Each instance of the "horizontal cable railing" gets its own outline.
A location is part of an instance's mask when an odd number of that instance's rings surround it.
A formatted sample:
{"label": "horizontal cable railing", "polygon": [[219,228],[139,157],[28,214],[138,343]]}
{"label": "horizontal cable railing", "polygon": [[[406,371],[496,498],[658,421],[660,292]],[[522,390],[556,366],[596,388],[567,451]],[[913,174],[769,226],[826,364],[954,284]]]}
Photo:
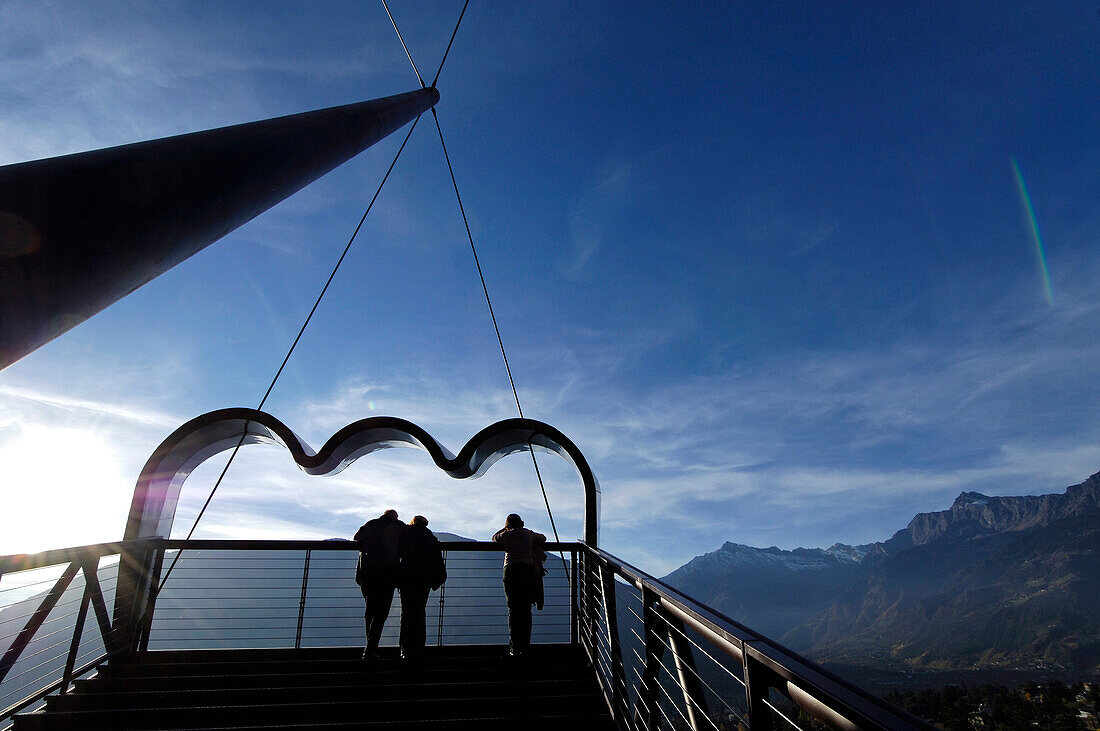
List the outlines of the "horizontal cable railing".
{"label": "horizontal cable railing", "polygon": [[608,553],[582,544],[578,564],[581,586],[578,596],[579,637],[597,671],[597,677],[620,728],[641,730],[750,728],[754,729],[870,728],[889,729],[933,728],[926,723],[756,633]]}
{"label": "horizontal cable railing", "polygon": [[[744,689],[744,681],[729,667],[729,663],[715,657],[715,648],[693,637],[690,631],[667,622],[660,615],[656,615],[657,621],[667,624],[667,632],[690,644],[696,666],[687,666],[684,672],[703,689],[704,701],[690,703],[700,717],[704,728],[718,729],[721,722],[749,725],[744,711],[748,704]],[[674,655],[676,651],[668,637],[658,639],[663,649],[663,658],[658,661],[662,672],[662,690],[665,697],[673,701],[669,687],[674,688],[677,693],[681,693],[677,671],[674,667],[670,669],[667,657]],[[633,607],[626,608],[636,625],[629,628],[632,639],[631,655],[637,666],[634,672],[639,676],[645,663],[644,650],[644,639],[638,632],[644,621]]]}
{"label": "horizontal cable railing", "polygon": [[[360,588],[353,582],[358,551],[351,541],[164,541],[166,566],[182,548],[182,555],[156,599],[151,626],[144,646],[148,649],[262,648],[360,646],[364,643],[364,601]],[[503,549],[499,544],[459,541],[441,542],[449,578],[443,587],[430,593],[425,609],[427,645],[507,644],[507,609],[502,582]],[[572,606],[569,578],[560,560],[547,560],[544,581],[544,608],[536,614],[531,641],[538,643],[569,643],[572,636]],[[402,600],[397,592],[382,637],[382,645],[397,645]],[[575,552],[576,544],[549,544],[548,549]]]}

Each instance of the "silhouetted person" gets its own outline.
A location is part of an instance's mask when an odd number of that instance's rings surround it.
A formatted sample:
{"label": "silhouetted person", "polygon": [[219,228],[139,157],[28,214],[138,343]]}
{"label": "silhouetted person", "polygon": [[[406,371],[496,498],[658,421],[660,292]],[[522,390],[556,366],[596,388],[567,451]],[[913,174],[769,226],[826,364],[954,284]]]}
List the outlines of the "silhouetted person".
{"label": "silhouetted person", "polygon": [[400,638],[400,650],[402,659],[414,659],[422,653],[425,643],[425,608],[430,591],[439,588],[446,579],[446,570],[438,539],[427,527],[428,521],[424,516],[416,515],[402,536],[400,587],[402,608]]}
{"label": "silhouetted person", "polygon": [[398,513],[391,509],[384,512],[380,517],[370,520],[357,531],[354,537],[360,552],[359,565],[356,572],[356,581],[360,585],[365,601],[365,623],[367,642],[362,659],[378,657],[378,648],[384,624],[391,606],[394,592],[399,580],[401,538],[407,527],[398,520]]}
{"label": "silhouetted person", "polygon": [[536,568],[535,557],[542,552],[546,540],[545,536],[525,528],[522,519],[516,514],[510,514],[506,520],[505,527],[492,536],[492,540],[503,545],[505,552],[503,583],[507,601],[510,644],[510,654],[517,656],[525,654],[530,646],[532,623],[531,606],[538,599],[538,584],[541,579]]}

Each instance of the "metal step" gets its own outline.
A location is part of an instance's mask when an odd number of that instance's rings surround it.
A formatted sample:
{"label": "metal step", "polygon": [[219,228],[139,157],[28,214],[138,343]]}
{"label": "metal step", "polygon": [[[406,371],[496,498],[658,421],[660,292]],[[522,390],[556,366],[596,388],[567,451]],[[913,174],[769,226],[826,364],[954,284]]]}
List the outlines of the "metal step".
{"label": "metal step", "polygon": [[39,731],[45,729],[181,729],[432,728],[513,728],[521,722],[526,730],[574,725],[579,728],[614,728],[593,672],[576,646],[539,646],[523,659],[509,658],[501,647],[429,648],[422,659],[411,665],[390,657],[363,662],[354,648],[310,650],[179,651],[146,653],[134,662],[103,667],[96,678],[78,681],[69,694],[48,698],[44,709],[14,717],[14,731]]}
{"label": "metal step", "polygon": [[601,695],[591,693],[580,695],[559,695],[544,700],[530,695],[483,698],[442,699],[427,697],[411,700],[348,701],[188,707],[124,708],[67,712],[38,712],[15,717],[15,731],[43,729],[158,729],[185,727],[220,726],[251,728],[257,725],[347,723],[368,719],[372,721],[410,722],[494,719],[525,723],[567,709],[571,714],[594,715],[606,707]]}
{"label": "metal step", "polygon": [[337,702],[350,698],[366,701],[399,700],[416,700],[426,696],[436,699],[458,699],[491,698],[502,695],[526,695],[543,699],[555,696],[588,693],[592,691],[591,679],[548,680],[544,679],[518,680],[485,680],[472,678],[461,682],[404,683],[400,682],[288,687],[274,686],[260,686],[244,688],[216,688],[144,691],[116,690],[48,697],[46,708],[50,711],[101,710],[120,708],[138,709],[143,708],[263,704],[276,698],[283,703]]}
{"label": "metal step", "polygon": [[[82,679],[74,682],[74,692],[78,694],[121,691],[198,690],[211,688],[242,689],[257,687],[319,687],[348,684],[350,678],[361,684],[395,684],[408,682],[410,673],[416,673],[420,682],[458,682],[470,678],[473,672],[480,679],[489,681],[519,677],[531,677],[529,669],[521,667],[504,668],[496,670],[476,670],[471,668],[443,670],[427,667],[411,670],[395,665],[385,669],[375,668],[356,670],[250,674],[239,672],[229,674],[169,675]],[[570,665],[555,665],[538,669],[536,677],[549,680],[566,680],[591,677],[587,668]]]}
{"label": "metal step", "polygon": [[[618,731],[607,711],[593,714],[565,713],[526,719],[518,719],[511,717],[482,717],[462,719],[426,720],[362,720],[324,723],[312,721],[304,723],[290,722],[271,724],[185,726],[162,726],[158,731],[304,731],[310,729],[332,729],[341,731],[359,729],[370,731],[433,731],[440,729],[459,731],[476,731],[515,730],[518,724],[522,724],[523,731],[559,731],[563,729],[576,729],[582,731]],[[103,731],[118,731],[117,727],[105,726],[99,728]],[[63,726],[47,726],[53,730]],[[89,726],[92,730],[98,727]]]}
{"label": "metal step", "polygon": [[[164,653],[150,652],[138,662],[108,665],[101,669],[100,676],[106,678],[178,676],[180,665],[189,668],[187,675],[216,674],[221,675],[234,674],[244,668],[249,674],[276,673],[286,674],[315,672],[321,666],[332,672],[390,670],[406,667],[399,659],[395,648],[384,648],[382,657],[366,662],[360,659],[360,651],[349,652],[345,647],[337,651],[316,650],[238,651],[197,651]],[[487,648],[476,646],[461,654],[451,648],[437,648],[451,652],[432,652],[435,648],[428,648],[421,666],[435,670],[512,669],[518,662],[499,647]],[[533,650],[526,663],[543,666],[560,665],[575,665],[585,657],[578,649],[565,646],[547,646]]]}

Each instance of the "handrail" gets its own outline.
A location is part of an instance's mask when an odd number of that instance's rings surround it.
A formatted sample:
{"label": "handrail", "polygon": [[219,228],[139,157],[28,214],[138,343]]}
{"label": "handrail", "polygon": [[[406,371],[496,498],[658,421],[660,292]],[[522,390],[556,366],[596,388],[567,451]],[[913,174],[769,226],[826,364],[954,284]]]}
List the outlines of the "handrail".
{"label": "handrail", "polygon": [[129,550],[147,547],[160,539],[150,539],[144,538],[121,541],[86,545],[59,549],[53,549],[31,554],[13,554],[0,556],[0,576],[9,573],[57,565],[86,557],[103,556],[123,553]]}
{"label": "handrail", "polygon": [[[768,687],[774,688],[816,719],[834,728],[933,729],[931,725],[836,675],[826,669],[765,637],[647,573],[603,550],[585,545],[582,555],[591,554],[643,593],[643,609],[650,612],[650,604],[690,627],[744,667],[746,688],[752,720],[760,718],[753,708],[754,695],[761,701],[765,700]],[[653,596],[649,604],[644,599],[646,594]],[[754,689],[754,682],[767,686]],[[674,653],[678,662],[682,654]]]}
{"label": "handrail", "polygon": [[[222,549],[237,550],[284,550],[341,551],[356,550],[354,542],[349,539],[308,539],[274,540],[259,539],[255,540],[229,539],[140,539],[154,541],[167,550],[218,550]],[[457,550],[475,552],[504,552],[502,544],[485,541],[446,541],[442,540],[438,542],[442,550]],[[579,542],[549,542],[545,544],[546,551],[570,551],[580,549],[583,544]]]}

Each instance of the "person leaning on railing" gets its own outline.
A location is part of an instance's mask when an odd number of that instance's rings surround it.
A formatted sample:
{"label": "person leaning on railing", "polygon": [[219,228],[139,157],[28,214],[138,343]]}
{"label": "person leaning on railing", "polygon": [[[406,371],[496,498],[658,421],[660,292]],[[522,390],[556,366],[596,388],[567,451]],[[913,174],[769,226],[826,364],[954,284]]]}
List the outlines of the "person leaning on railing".
{"label": "person leaning on railing", "polygon": [[380,517],[370,520],[358,529],[354,538],[360,552],[355,579],[360,586],[365,600],[365,624],[367,644],[363,654],[363,660],[378,657],[378,648],[384,624],[391,607],[394,593],[399,581],[401,538],[407,527],[398,519],[397,511],[391,509],[385,511]]}
{"label": "person leaning on railing", "polygon": [[427,528],[428,521],[424,516],[416,515],[401,537],[401,566],[399,584],[402,608],[399,645],[401,658],[405,660],[414,660],[422,654],[425,643],[426,604],[430,591],[439,588],[446,580],[446,568],[439,542],[433,532]]}
{"label": "person leaning on railing", "polygon": [[532,626],[531,606],[538,600],[541,577],[538,570],[536,558],[544,555],[543,548],[546,542],[545,535],[524,528],[523,520],[516,514],[509,514],[506,520],[505,527],[493,535],[492,541],[503,545],[505,552],[503,583],[507,601],[510,645],[509,653],[513,656],[522,656],[529,650]]}

